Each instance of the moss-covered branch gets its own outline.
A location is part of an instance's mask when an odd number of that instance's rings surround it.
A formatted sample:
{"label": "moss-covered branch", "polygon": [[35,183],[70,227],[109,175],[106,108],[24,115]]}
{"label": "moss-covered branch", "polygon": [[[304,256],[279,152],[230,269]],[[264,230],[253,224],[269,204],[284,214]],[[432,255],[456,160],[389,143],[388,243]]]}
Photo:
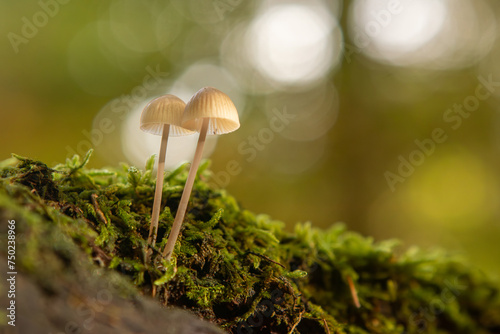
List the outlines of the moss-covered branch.
{"label": "moss-covered branch", "polygon": [[[184,224],[171,262],[165,262],[160,253],[169,233],[187,174],[185,166],[165,175],[157,247],[147,262],[147,239],[154,192],[153,159],[148,160],[145,171],[125,165],[116,170],[95,170],[85,169],[90,153],[83,160],[77,157],[51,169],[42,163],[17,156],[0,164],[0,208],[21,211],[34,231],[45,224],[56,226],[61,238],[67,239],[97,267],[118,273],[131,281],[136,291],[155,298],[160,304],[184,308],[232,333],[500,333],[500,303],[498,286],[462,260],[440,252],[423,252],[413,248],[400,255],[395,252],[398,242],[390,241],[376,243],[337,224],[325,231],[314,228],[309,224],[297,224],[294,233],[284,232],[284,223],[242,209],[235,199],[222,190],[209,188],[206,181],[211,177],[207,161],[200,169]],[[24,240],[24,255],[19,270],[36,277],[40,284],[48,284],[51,276],[62,268],[51,268],[53,260],[40,253],[41,246],[46,247],[48,242],[34,232]],[[59,248],[57,239],[51,239],[49,247]]]}

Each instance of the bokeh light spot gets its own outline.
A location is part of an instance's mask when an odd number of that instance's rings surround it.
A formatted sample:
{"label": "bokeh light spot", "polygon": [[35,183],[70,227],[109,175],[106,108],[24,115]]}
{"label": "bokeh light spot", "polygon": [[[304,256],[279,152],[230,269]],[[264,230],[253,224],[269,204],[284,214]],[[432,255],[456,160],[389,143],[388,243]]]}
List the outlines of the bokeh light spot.
{"label": "bokeh light spot", "polygon": [[[496,38],[496,21],[488,4],[481,0],[474,1],[464,0],[398,0],[356,0],[350,8],[349,23],[349,34],[356,50],[361,52],[371,58],[381,62],[399,66],[416,66],[439,69],[459,68],[473,64],[486,55],[493,45]],[[478,39],[479,34],[484,37]]]}
{"label": "bokeh light spot", "polygon": [[120,41],[124,46],[134,51],[141,52],[148,52],[157,51],[159,47],[155,34],[157,18],[157,13],[155,8],[150,7],[147,2],[139,2],[131,0],[119,0],[112,3],[109,8],[110,14],[111,29],[116,39]]}
{"label": "bokeh light spot", "polygon": [[417,49],[433,38],[439,31],[442,26],[446,16],[446,8],[442,1],[436,0],[418,0],[420,1],[406,0],[397,1],[389,0],[357,0],[354,5],[354,19],[356,27],[363,33],[370,36],[374,46],[383,52],[405,53]]}
{"label": "bokeh light spot", "polygon": [[259,72],[269,79],[279,84],[303,84],[323,78],[333,66],[338,63],[342,49],[342,36],[336,20],[316,6],[301,4],[290,3],[271,6],[262,11],[251,24],[246,39],[246,48],[249,53],[251,63]]}
{"label": "bokeh light spot", "polygon": [[268,97],[266,103],[267,118],[271,119],[278,114],[282,114],[288,121],[283,129],[279,131],[279,135],[289,140],[298,141],[312,141],[324,137],[337,121],[339,101],[338,94],[335,87],[330,83],[324,82],[319,85],[315,86],[308,90],[295,93],[276,93]]}

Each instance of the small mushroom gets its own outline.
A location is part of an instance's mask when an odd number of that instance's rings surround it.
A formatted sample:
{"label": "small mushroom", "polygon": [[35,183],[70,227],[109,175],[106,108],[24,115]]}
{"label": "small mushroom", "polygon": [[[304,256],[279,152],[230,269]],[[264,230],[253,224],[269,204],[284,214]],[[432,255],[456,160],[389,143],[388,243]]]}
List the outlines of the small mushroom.
{"label": "small mushroom", "polygon": [[195,178],[202,155],[205,141],[207,133],[211,135],[216,135],[229,133],[238,129],[240,125],[239,120],[238,113],[235,106],[229,97],[221,91],[211,87],[205,87],[198,91],[187,103],[182,119],[182,126],[188,129],[200,132],[194,157],[182,195],[172,228],[164,250],[162,255],[168,260],[170,260],[173,250],[183,222]]}
{"label": "small mushroom", "polygon": [[182,115],[186,104],[180,99],[174,95],[166,94],[155,99],[148,103],[142,111],[140,123],[140,129],[146,132],[162,136],[158,161],[156,185],[152,212],[150,229],[148,239],[148,244],[154,246],[156,242],[158,228],[158,224],[163,185],[163,177],[167,144],[169,136],[179,136],[193,134],[194,132],[182,127],[181,128]]}

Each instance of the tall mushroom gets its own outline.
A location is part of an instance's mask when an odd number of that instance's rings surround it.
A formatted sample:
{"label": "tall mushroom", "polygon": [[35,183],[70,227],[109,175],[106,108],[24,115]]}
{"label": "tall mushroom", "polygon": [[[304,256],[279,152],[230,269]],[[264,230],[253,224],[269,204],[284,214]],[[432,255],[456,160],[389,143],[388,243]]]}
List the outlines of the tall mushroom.
{"label": "tall mushroom", "polygon": [[155,246],[158,230],[158,224],[163,185],[163,177],[167,144],[169,136],[179,136],[193,134],[194,132],[185,128],[181,127],[182,115],[186,104],[180,99],[174,95],[166,94],[155,99],[148,103],[143,110],[141,115],[140,126],[141,130],[153,134],[162,136],[158,161],[156,185],[154,198],[148,242],[151,246]]}
{"label": "tall mushroom", "polygon": [[163,252],[163,256],[169,261],[171,256],[183,222],[195,178],[202,155],[207,132],[210,135],[216,135],[229,133],[238,129],[240,125],[239,120],[238,113],[235,106],[229,97],[221,91],[211,87],[205,87],[198,91],[187,103],[182,119],[182,126],[188,129],[200,132],[194,157],[182,195],[170,234]]}

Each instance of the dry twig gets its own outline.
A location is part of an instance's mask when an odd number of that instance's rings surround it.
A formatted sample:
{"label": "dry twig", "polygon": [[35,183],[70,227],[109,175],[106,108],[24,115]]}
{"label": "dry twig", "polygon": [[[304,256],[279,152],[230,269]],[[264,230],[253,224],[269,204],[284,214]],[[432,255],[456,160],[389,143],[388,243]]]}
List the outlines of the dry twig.
{"label": "dry twig", "polygon": [[354,304],[357,308],[359,308],[361,307],[358,296],[357,291],[351,277],[347,275],[347,279],[350,290]]}
{"label": "dry twig", "polygon": [[104,214],[100,208],[97,199],[98,198],[97,194],[93,193],[92,195],[91,193],[91,200],[94,207],[96,213],[98,217],[101,221],[102,222],[107,225],[108,223],[108,222]]}

